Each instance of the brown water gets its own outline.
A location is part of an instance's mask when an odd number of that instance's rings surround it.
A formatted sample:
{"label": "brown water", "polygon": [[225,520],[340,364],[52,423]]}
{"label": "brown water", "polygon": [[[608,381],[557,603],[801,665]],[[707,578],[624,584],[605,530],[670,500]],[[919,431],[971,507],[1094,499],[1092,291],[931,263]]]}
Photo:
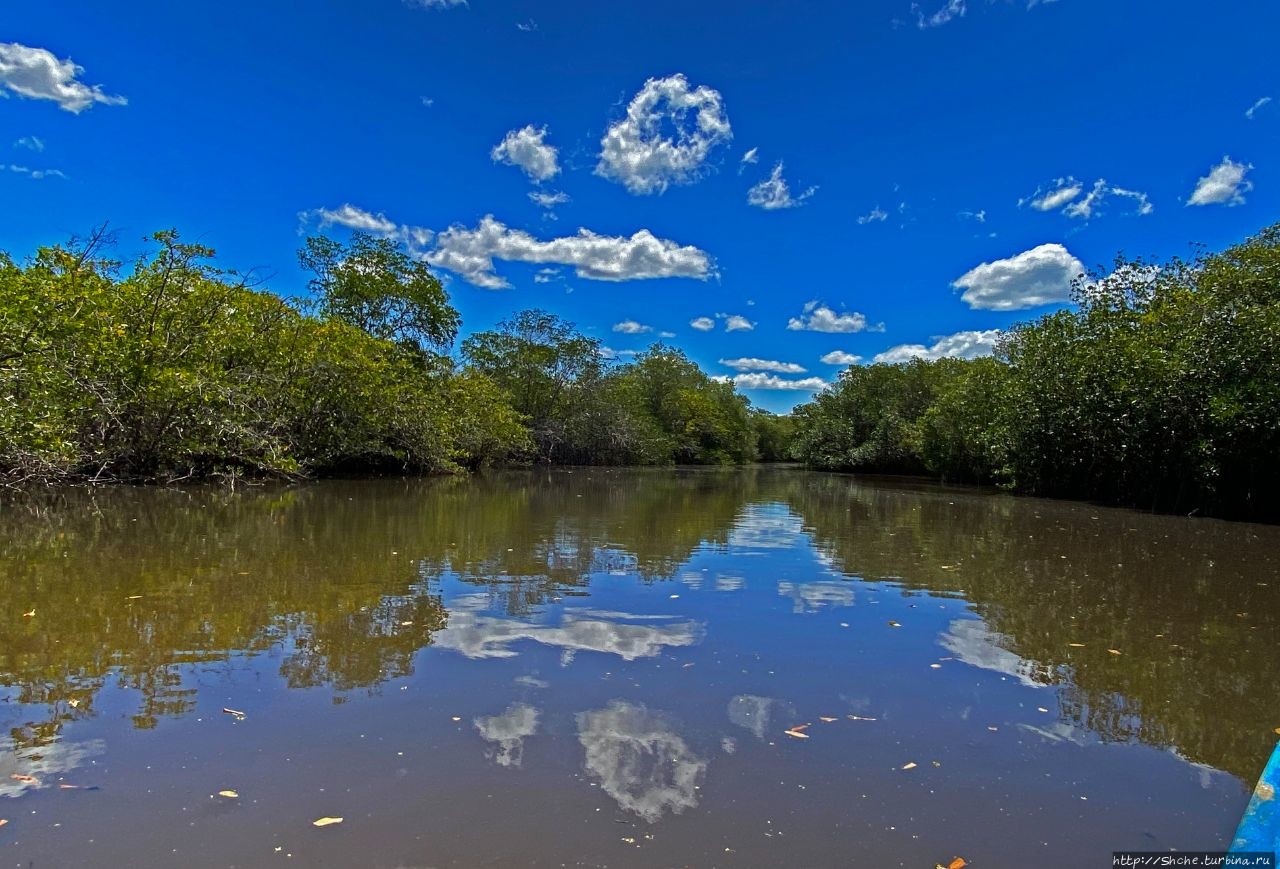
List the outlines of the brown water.
{"label": "brown water", "polygon": [[250,492],[117,490],[2,506],[0,523],[0,815],[0,866],[207,867],[309,866],[930,867],[961,855],[974,867],[1108,867],[1112,850],[1223,849],[1280,727],[1280,528],[1166,517],[913,484],[791,471],[615,471],[586,469],[453,480],[340,482]]}

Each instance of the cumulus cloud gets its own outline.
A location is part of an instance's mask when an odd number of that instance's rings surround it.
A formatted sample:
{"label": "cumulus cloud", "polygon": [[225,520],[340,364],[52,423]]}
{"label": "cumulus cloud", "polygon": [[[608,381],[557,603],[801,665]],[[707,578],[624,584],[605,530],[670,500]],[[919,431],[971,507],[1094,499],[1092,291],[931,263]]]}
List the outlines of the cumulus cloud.
{"label": "cumulus cloud", "polygon": [[741,372],[758,371],[770,371],[787,374],[797,374],[806,373],[807,369],[795,363],[776,361],[750,357],[742,357],[731,359],[719,359],[721,364]]}
{"label": "cumulus cloud", "polygon": [[600,783],[601,790],[615,800],[621,809],[634,813],[649,823],[657,823],[667,812],[678,814],[697,805],[699,785],[705,774],[707,762],[695,754],[667,721],[637,704],[614,699],[604,708],[581,713],[577,716],[578,738],[585,751],[585,767]]}
{"label": "cumulus cloud", "polygon": [[856,333],[864,331],[884,331],[884,324],[869,325],[865,315],[858,312],[839,313],[815,300],[805,304],[802,316],[789,319],[787,329],[795,331],[812,331],[828,333]]}
{"label": "cumulus cloud", "polygon": [[702,176],[704,165],[713,149],[731,139],[732,131],[719,92],[704,85],[692,90],[684,75],[678,74],[669,77],[649,79],[628,105],[625,117],[610,125],[601,141],[601,151],[595,174],[621,184],[634,195],[662,193],[672,184],[692,183]]}
{"label": "cumulus cloud", "polygon": [[956,358],[971,359],[992,354],[995,343],[1003,335],[999,329],[978,331],[963,331],[950,335],[935,338],[933,345],[909,344],[897,345],[875,356],[872,362],[895,364],[909,361],[913,359],[937,360],[943,358]]}
{"label": "cumulus cloud", "polygon": [[756,372],[740,374],[725,379],[739,389],[750,389],[780,391],[818,391],[827,387],[827,383],[820,378],[814,377],[799,379],[786,379],[776,375]]}
{"label": "cumulus cloud", "polygon": [[862,225],[874,222],[884,222],[888,217],[888,213],[884,211],[877,205],[868,214],[856,217],[857,224]]}
{"label": "cumulus cloud", "polygon": [[21,148],[36,152],[42,152],[45,147],[45,143],[39,138],[35,136],[27,136],[17,139],[14,143],[14,148]]}
{"label": "cumulus cloud", "polygon": [[543,208],[550,209],[558,205],[564,204],[570,201],[569,194],[562,192],[555,192],[555,193],[539,191],[534,190],[528,193],[529,199],[537,205]]}
{"label": "cumulus cloud", "polygon": [[985,223],[987,217],[985,210],[980,210],[976,212],[970,211],[962,211],[958,213],[958,216],[963,219],[971,219],[979,223]]}
{"label": "cumulus cloud", "polygon": [[759,159],[759,151],[758,147],[753,147],[744,153],[740,159],[738,171],[740,175],[745,170],[746,166],[758,163]]}
{"label": "cumulus cloud", "polygon": [[1135,214],[1148,216],[1154,209],[1146,193],[1109,185],[1105,179],[1097,179],[1086,194],[1084,183],[1071,176],[1057,179],[1049,185],[1043,185],[1031,196],[1019,200],[1019,206],[1026,204],[1037,210],[1044,211],[1059,210],[1068,217],[1089,219],[1098,214],[1103,201],[1109,197],[1118,197],[1131,200]]}
{"label": "cumulus cloud", "polygon": [[690,321],[689,325],[696,330],[706,332],[715,329],[715,321],[709,317],[704,316],[695,318]]}
{"label": "cumulus cloud", "polygon": [[399,229],[398,225],[381,213],[376,214],[347,203],[335,209],[321,208],[301,213],[300,217],[305,221],[316,220],[321,229],[336,225],[354,230],[383,235],[392,235]]}
{"label": "cumulus cloud", "polygon": [[491,160],[518,167],[534,182],[539,183],[549,180],[561,171],[557,162],[558,150],[545,142],[547,127],[536,128],[531,124],[520,129],[509,131],[501,142],[491,150]]}
{"label": "cumulus cloud", "polygon": [[965,0],[949,0],[946,4],[930,15],[926,15],[920,8],[918,4],[912,4],[912,11],[917,15],[917,28],[926,29],[941,26],[958,17],[963,17],[967,11]]}
{"label": "cumulus cloud", "polygon": [[640,334],[649,333],[653,331],[652,327],[640,323],[634,320],[625,320],[613,325],[612,331],[624,334]]}
{"label": "cumulus cloud", "polygon": [[754,330],[756,323],[740,315],[717,314],[717,317],[723,319],[725,324],[725,329],[727,332],[740,331],[750,331]]}
{"label": "cumulus cloud", "polygon": [[749,189],[747,198],[748,204],[767,210],[774,210],[798,207],[813,195],[817,189],[816,185],[809,187],[798,197],[792,195],[789,185],[782,176],[784,165],[780,160],[775,165],[770,177],[761,181]]}
{"label": "cumulus cloud", "polygon": [[122,96],[106,95],[99,85],[89,86],[76,79],[85,70],[69,59],[60,59],[47,50],[14,43],[0,43],[0,95],[6,89],[23,97],[53,101],[62,109],[76,114],[98,103],[106,105],[125,105],[128,101]]}
{"label": "cumulus cloud", "polygon": [[1243,194],[1253,189],[1252,182],[1245,180],[1245,175],[1254,166],[1234,162],[1228,157],[1224,156],[1223,161],[1211,169],[1208,175],[1200,178],[1187,204],[1200,206],[1213,204],[1238,205],[1246,202]]}
{"label": "cumulus cloud", "polygon": [[572,266],[579,278],[609,281],[672,277],[686,277],[704,280],[712,274],[713,262],[709,255],[698,248],[655,237],[650,231],[641,229],[629,237],[599,235],[586,229],[579,229],[577,235],[540,241],[526,232],[509,228],[488,214],[473,230],[456,225],[438,234],[434,249],[425,256],[429,264],[452,271],[476,286],[498,289],[510,287],[509,281],[494,272],[494,260]]}
{"label": "cumulus cloud", "polygon": [[1264,96],[1255,102],[1245,113],[1246,119],[1253,120],[1257,111],[1265,106],[1273,100],[1270,96]]}
{"label": "cumulus cloud", "polygon": [[1018,310],[1070,300],[1071,281],[1085,271],[1083,264],[1062,245],[1051,243],[1041,245],[1012,257],[978,265],[954,281],[953,288],[964,290],[962,298],[971,308],[1004,311]]}
{"label": "cumulus cloud", "polygon": [[835,350],[823,355],[819,360],[825,364],[844,366],[856,364],[862,360],[861,356],[848,353],[841,350]]}

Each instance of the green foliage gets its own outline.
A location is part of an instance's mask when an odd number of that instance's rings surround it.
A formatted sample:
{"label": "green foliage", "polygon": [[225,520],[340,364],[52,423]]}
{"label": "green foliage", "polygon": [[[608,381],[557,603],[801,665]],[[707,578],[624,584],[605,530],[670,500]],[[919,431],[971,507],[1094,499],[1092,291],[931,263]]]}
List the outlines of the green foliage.
{"label": "green foliage", "polygon": [[998,346],[997,359],[937,361],[848,369],[837,384],[797,411],[796,455],[814,467],[899,472],[929,471],[953,479],[996,481],[1023,492],[1267,520],[1280,513],[1280,315],[1280,228],[1278,224],[1223,252],[1157,266],[1119,259],[1109,274],[1080,280],[1075,291],[1076,306],[1012,328]]}
{"label": "green foliage", "polygon": [[446,350],[456,336],[460,323],[459,313],[449,304],[448,296],[441,283],[423,262],[414,260],[391,240],[356,231],[346,245],[323,236],[308,238],[298,254],[300,265],[314,274],[309,284],[325,317],[345,322],[375,337]]}

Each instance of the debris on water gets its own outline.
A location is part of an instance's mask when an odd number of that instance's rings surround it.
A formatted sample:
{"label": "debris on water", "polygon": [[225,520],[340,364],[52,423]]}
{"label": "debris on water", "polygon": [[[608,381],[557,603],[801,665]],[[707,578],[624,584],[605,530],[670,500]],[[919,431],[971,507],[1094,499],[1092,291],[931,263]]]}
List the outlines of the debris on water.
{"label": "debris on water", "polygon": [[142,595],[131,595],[126,597],[126,600],[133,600],[140,599],[144,596]]}
{"label": "debris on water", "polygon": [[1275,734],[1280,735],[1280,727],[1276,727],[1273,731]]}
{"label": "debris on water", "polygon": [[1049,711],[1050,710],[1045,707],[1040,706],[1042,707],[1037,707],[1037,711],[1041,712],[1042,713],[1048,713]]}
{"label": "debris on water", "polygon": [[941,669],[941,664],[937,663],[933,663],[929,665],[931,669]]}
{"label": "debris on water", "polygon": [[340,817],[327,817],[322,817],[312,822],[312,825],[316,827],[321,827],[343,823],[344,818]]}
{"label": "debris on water", "polygon": [[964,858],[960,857],[955,857],[952,861],[944,866],[942,863],[937,863],[935,869],[964,869],[968,864]]}
{"label": "debris on water", "polygon": [[7,819],[4,819],[0,818],[0,827],[2,827],[8,824],[9,823]]}
{"label": "debris on water", "polygon": [[635,844],[637,840],[633,837],[622,837],[621,841],[627,844]]}
{"label": "debris on water", "polygon": [[900,628],[901,624],[899,622],[892,620],[888,621],[888,626],[895,628]]}
{"label": "debris on water", "polygon": [[24,774],[15,773],[10,775],[10,779],[26,784],[38,784],[39,782],[36,777]]}
{"label": "debris on water", "polygon": [[784,731],[785,734],[794,738],[805,739],[811,738],[809,735],[801,731],[794,729],[789,729]]}
{"label": "debris on water", "polygon": [[224,707],[222,710],[223,713],[231,715],[237,720],[244,720],[247,714],[242,711]]}
{"label": "debris on water", "polygon": [[900,769],[904,771],[909,770],[916,768],[918,764],[914,762],[909,762],[904,765]]}
{"label": "debris on water", "polygon": [[37,610],[33,609],[23,614],[23,618],[31,618],[35,616]]}
{"label": "debris on water", "polygon": [[235,799],[239,797],[238,791],[230,790],[220,790],[217,795],[223,797],[231,799]]}
{"label": "debris on water", "polygon": [[871,717],[867,717],[856,715],[850,714],[845,716],[847,719],[857,721],[877,721],[878,719]]}
{"label": "debris on water", "polygon": [[1076,643],[1068,643],[1069,647],[1076,648],[1082,648],[1086,645],[1082,643]]}
{"label": "debris on water", "polygon": [[1119,650],[1113,649],[1109,649],[1107,650],[1110,654],[1118,656],[1122,654]]}
{"label": "debris on water", "polygon": [[459,722],[463,719],[462,718],[461,716],[452,716],[451,719],[454,722]]}
{"label": "debris on water", "polygon": [[670,596],[669,594],[669,599],[678,599],[680,596],[677,594],[671,594]]}
{"label": "debris on water", "polygon": [[843,622],[841,622],[840,625],[841,628],[847,628],[850,626],[849,623]]}
{"label": "debris on water", "polygon": [[825,723],[831,723],[837,721],[838,719],[834,717],[826,716],[819,716],[819,720]]}

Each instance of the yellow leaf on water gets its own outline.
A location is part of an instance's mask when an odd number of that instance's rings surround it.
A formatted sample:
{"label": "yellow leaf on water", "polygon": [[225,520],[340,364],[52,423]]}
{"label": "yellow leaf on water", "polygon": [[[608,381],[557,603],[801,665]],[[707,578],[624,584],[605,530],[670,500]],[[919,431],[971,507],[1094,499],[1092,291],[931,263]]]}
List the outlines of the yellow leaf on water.
{"label": "yellow leaf on water", "polygon": [[1275,727],[1273,732],[1277,734],[1278,735],[1280,735],[1280,726],[1276,728]]}
{"label": "yellow leaf on water", "polygon": [[30,775],[14,773],[10,775],[11,779],[22,783],[33,784],[38,784],[38,779]]}
{"label": "yellow leaf on water", "polygon": [[30,618],[35,616],[37,610],[33,609],[23,614],[23,617]]}
{"label": "yellow leaf on water", "polygon": [[824,716],[820,716],[819,720],[826,723],[836,722],[838,719],[834,717]]}
{"label": "yellow leaf on water", "polygon": [[966,860],[961,857],[956,857],[948,864],[947,869],[964,869],[964,867],[968,865]]}
{"label": "yellow leaf on water", "polygon": [[903,770],[910,770],[916,768],[917,764],[914,762],[909,762],[900,768]]}
{"label": "yellow leaf on water", "polygon": [[794,738],[805,739],[811,738],[808,734],[792,729],[784,731],[785,734]]}
{"label": "yellow leaf on water", "polygon": [[1085,647],[1085,644],[1081,643],[1068,643],[1069,647],[1076,648],[1081,648]]}
{"label": "yellow leaf on water", "polygon": [[313,826],[322,827],[342,823],[344,819],[341,817],[330,817],[326,816],[318,819],[312,822]]}
{"label": "yellow leaf on water", "polygon": [[6,819],[0,819],[0,827],[4,826],[8,824],[8,820]]}
{"label": "yellow leaf on water", "polygon": [[1113,649],[1109,649],[1107,650],[1110,654],[1118,656],[1122,654],[1119,650]]}
{"label": "yellow leaf on water", "polygon": [[227,798],[238,798],[239,796],[238,792],[231,790],[223,790],[218,792],[218,796],[221,796]]}

